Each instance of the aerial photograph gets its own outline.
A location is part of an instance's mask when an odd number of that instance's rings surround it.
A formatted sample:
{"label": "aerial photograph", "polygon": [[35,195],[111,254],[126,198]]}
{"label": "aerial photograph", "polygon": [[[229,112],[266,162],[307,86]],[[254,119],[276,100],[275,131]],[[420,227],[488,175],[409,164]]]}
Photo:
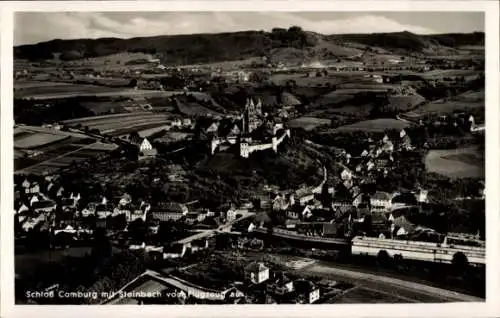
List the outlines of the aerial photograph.
{"label": "aerial photograph", "polygon": [[13,105],[15,304],[43,305],[341,304],[486,302],[485,215],[485,20],[484,12],[305,12],[260,11],[136,12],[15,12],[14,17]]}

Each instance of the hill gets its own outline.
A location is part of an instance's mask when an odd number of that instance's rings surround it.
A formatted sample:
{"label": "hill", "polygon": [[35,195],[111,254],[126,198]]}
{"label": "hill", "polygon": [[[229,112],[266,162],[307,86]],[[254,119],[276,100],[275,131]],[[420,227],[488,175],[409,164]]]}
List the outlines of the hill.
{"label": "hill", "polygon": [[454,49],[463,46],[479,46],[484,45],[484,33],[428,35],[419,35],[408,32],[369,34],[357,34],[325,35],[304,31],[298,27],[292,27],[288,29],[276,28],[270,32],[260,31],[249,31],[229,33],[207,34],[173,35],[125,39],[111,38],[67,40],[54,40],[31,45],[18,46],[14,48],[14,58],[19,59],[35,60],[52,59],[55,52],[63,60],[73,60],[111,55],[124,52],[152,54],[159,58],[163,64],[168,65],[205,63],[240,60],[258,56],[277,56],[281,58],[290,57],[316,59],[328,59],[343,56],[348,56],[361,53],[362,49],[355,49],[344,44],[348,42],[395,51],[404,51],[421,52],[430,48],[441,48],[445,50]]}
{"label": "hill", "polygon": [[387,33],[361,34],[351,34],[331,35],[327,37],[331,41],[347,41],[362,44],[373,47],[379,47],[391,50],[398,49],[416,51],[420,52],[433,47],[440,47],[456,49],[468,45],[475,45],[484,46],[484,33],[478,32],[463,34],[448,34],[426,35],[419,35],[404,31],[405,32]]}

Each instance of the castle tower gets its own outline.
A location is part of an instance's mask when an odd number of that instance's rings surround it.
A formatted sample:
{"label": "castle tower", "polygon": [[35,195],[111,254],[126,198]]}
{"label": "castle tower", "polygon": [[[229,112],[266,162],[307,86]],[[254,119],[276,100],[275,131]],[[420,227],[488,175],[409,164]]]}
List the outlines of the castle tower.
{"label": "castle tower", "polygon": [[262,103],[260,98],[259,98],[255,107],[255,113],[259,116],[263,115],[262,114]]}

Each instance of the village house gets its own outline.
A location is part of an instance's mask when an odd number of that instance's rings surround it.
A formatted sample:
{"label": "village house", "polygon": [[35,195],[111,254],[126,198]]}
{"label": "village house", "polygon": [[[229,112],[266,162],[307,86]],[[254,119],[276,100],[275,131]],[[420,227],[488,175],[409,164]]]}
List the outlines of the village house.
{"label": "village house", "polygon": [[60,204],[63,211],[68,211],[76,208],[77,203],[78,201],[73,198],[65,198],[63,199],[62,199]]}
{"label": "village house", "polygon": [[229,222],[231,222],[235,220],[237,216],[237,210],[233,207],[231,207],[226,213],[226,220]]}
{"label": "village house", "polygon": [[253,262],[245,268],[245,272],[248,279],[254,284],[260,284],[268,280],[269,278],[270,273],[270,269],[262,263]]}
{"label": "village house", "polygon": [[273,200],[272,207],[273,211],[284,211],[288,209],[290,205],[290,202],[287,200],[286,199],[284,195],[278,194]]}
{"label": "village house", "polygon": [[189,211],[187,207],[183,204],[177,203],[167,203],[164,207],[160,208],[151,208],[151,213],[154,218],[160,221],[178,220],[187,215]]}
{"label": "village house", "polygon": [[292,219],[303,219],[308,218],[312,216],[312,212],[309,206],[294,205],[286,211],[286,214],[287,218]]}
{"label": "village house", "polygon": [[347,180],[351,180],[353,176],[353,173],[349,170],[348,169],[344,169],[341,173],[341,179],[346,181]]}
{"label": "village house", "polygon": [[86,207],[81,211],[81,215],[84,217],[87,217],[91,215],[95,215],[96,211],[96,208],[99,203],[95,202],[89,202]]}
{"label": "village house", "polygon": [[290,293],[294,291],[294,287],[293,280],[292,280],[283,273],[281,272],[274,275],[273,279],[270,279],[267,285],[267,291],[270,293],[281,296]]}
{"label": "village house", "polygon": [[391,195],[389,193],[380,191],[376,191],[372,196],[371,194],[370,201],[371,209],[379,211],[379,210],[386,211],[390,210],[392,205],[391,199],[392,199]]}
{"label": "village house", "polygon": [[209,241],[206,239],[198,239],[200,240],[195,240],[191,242],[190,247],[191,252],[195,252],[200,251],[206,249],[208,249],[209,245]]}
{"label": "village house", "polygon": [[39,193],[40,191],[40,187],[38,183],[37,182],[33,182],[28,188],[26,193],[35,194]]}
{"label": "village house", "polygon": [[190,212],[186,214],[186,223],[192,225],[198,222],[198,215],[200,215],[196,212]]}
{"label": "village house", "polygon": [[157,151],[145,137],[139,147],[139,159],[143,159],[153,157],[157,155]]}
{"label": "village house", "polygon": [[112,215],[113,213],[114,208],[109,204],[105,203],[100,203],[102,204],[98,204],[95,208],[95,213],[96,213],[98,218],[103,219],[107,218],[107,217]]}
{"label": "village house", "polygon": [[313,193],[307,188],[303,188],[296,190],[295,195],[297,198],[300,205],[304,205],[309,202],[313,200],[314,200],[314,193]]}
{"label": "village house", "polygon": [[29,211],[29,208],[25,205],[27,204],[22,203],[18,209],[17,210],[17,214],[19,214],[26,211]]}
{"label": "village house", "polygon": [[404,237],[411,233],[415,228],[415,226],[406,219],[404,215],[395,218],[393,218],[391,226],[391,237]]}
{"label": "village house", "polygon": [[332,210],[336,218],[338,218],[342,216],[349,211],[354,208],[354,205],[348,200],[336,200],[332,202],[331,207]]}
{"label": "village house", "polygon": [[297,296],[298,303],[303,303],[310,304],[314,303],[320,299],[320,289],[315,284],[310,281],[302,279],[294,281],[294,287],[298,297]]}
{"label": "village house", "polygon": [[419,188],[416,194],[417,201],[420,203],[427,203],[428,201],[428,190],[425,190],[421,188]]}
{"label": "village house", "polygon": [[41,200],[39,201],[33,202],[32,206],[31,207],[35,213],[47,213],[51,212],[56,209],[57,204],[54,201],[50,200]]}

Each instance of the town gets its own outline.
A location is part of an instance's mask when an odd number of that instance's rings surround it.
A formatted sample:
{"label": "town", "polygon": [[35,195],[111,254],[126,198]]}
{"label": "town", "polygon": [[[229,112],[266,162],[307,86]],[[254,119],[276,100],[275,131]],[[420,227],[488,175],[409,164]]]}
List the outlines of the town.
{"label": "town", "polygon": [[[267,54],[245,56],[252,48],[232,53],[240,59],[210,57],[202,58],[193,52],[189,61],[144,47],[141,39],[129,44],[126,53],[119,45],[104,47],[99,38],[82,51],[71,40],[14,47],[14,165],[16,276],[16,303],[59,304],[296,304],[366,302],[380,296],[379,302],[477,301],[485,298],[484,33],[456,38],[452,47],[443,39],[454,35],[421,36],[402,31],[397,37],[419,38],[419,44],[434,41],[435,50],[382,47],[393,35],[382,33],[380,43],[366,40],[375,35],[328,37],[293,27],[264,33],[250,31],[226,35],[229,47],[236,37],[268,37],[279,44]],[[429,283],[441,289],[439,293],[383,283],[384,276]],[[26,291],[51,292],[52,297],[28,297]],[[353,278],[341,271],[363,271],[365,278]],[[290,50],[314,52],[314,57],[291,55]],[[381,288],[370,287],[370,279],[380,280]],[[203,35],[209,44],[212,35]]]}

